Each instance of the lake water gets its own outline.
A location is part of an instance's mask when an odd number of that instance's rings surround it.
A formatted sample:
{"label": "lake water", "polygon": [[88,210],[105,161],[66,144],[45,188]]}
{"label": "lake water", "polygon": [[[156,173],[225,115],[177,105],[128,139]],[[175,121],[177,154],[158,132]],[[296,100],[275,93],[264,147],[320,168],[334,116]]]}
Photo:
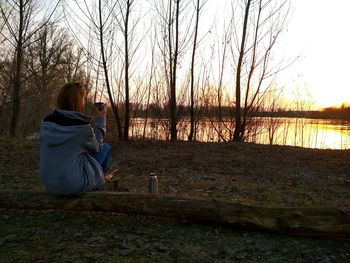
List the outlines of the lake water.
{"label": "lake water", "polygon": [[[251,122],[254,124],[247,127],[248,133],[246,141],[264,144],[272,144],[298,146],[310,148],[329,149],[350,149],[350,121],[309,119],[297,118],[256,118]],[[206,142],[217,142],[228,141],[232,136],[234,125],[231,121],[227,119],[222,122],[208,119],[200,119],[196,124],[196,140]],[[143,118],[133,118],[130,132],[130,136],[134,138],[143,138],[144,133],[146,139],[170,140],[168,121],[164,119],[148,119],[145,127]],[[190,125],[188,120],[183,120],[178,123],[178,140],[188,140]]]}

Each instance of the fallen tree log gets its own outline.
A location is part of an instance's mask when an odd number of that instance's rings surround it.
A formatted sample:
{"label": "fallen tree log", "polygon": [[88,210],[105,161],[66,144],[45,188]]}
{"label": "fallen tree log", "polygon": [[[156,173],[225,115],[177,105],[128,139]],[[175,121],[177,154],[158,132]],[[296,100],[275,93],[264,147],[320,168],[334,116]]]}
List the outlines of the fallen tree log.
{"label": "fallen tree log", "polygon": [[213,199],[203,199],[175,196],[168,196],[148,194],[139,194],[116,192],[90,192],[76,196],[67,197],[55,196],[42,192],[20,191],[0,191],[0,208],[15,209],[52,209],[98,211],[104,211],[131,214],[139,214],[181,219],[194,222],[221,224],[231,225],[236,227],[251,228],[277,232],[309,236],[350,236],[350,214],[331,207],[308,208],[294,207],[290,208],[284,207],[276,207],[245,204]]}

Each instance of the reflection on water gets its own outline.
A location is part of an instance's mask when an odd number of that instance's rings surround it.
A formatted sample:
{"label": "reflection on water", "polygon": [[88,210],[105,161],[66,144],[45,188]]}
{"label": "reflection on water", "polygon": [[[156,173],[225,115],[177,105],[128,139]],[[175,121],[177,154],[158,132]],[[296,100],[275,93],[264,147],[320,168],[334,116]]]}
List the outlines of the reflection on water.
{"label": "reflection on water", "polygon": [[[274,144],[298,146],[310,148],[331,149],[350,149],[350,122],[346,121],[328,120],[298,119],[281,119],[274,135],[272,143]],[[259,139],[256,141],[259,143],[271,143],[268,139],[269,131],[261,134]],[[268,123],[264,126],[268,128]]]}
{"label": "reflection on water", "polygon": [[[264,144],[272,144],[298,146],[310,148],[331,149],[350,149],[350,122],[337,120],[322,120],[295,118],[254,118],[251,125],[247,126],[247,136],[246,141]],[[196,130],[195,137],[197,141],[212,142],[228,141],[233,137],[234,124],[231,120],[225,120],[219,123],[217,120],[201,119],[196,123]],[[170,140],[169,127],[169,122],[165,119],[149,119],[144,127],[145,121],[141,118],[136,118],[132,120],[130,132],[131,138],[143,138],[143,136],[148,139],[166,140]],[[178,140],[187,140],[190,128],[190,124],[188,120],[183,120],[178,123]]]}

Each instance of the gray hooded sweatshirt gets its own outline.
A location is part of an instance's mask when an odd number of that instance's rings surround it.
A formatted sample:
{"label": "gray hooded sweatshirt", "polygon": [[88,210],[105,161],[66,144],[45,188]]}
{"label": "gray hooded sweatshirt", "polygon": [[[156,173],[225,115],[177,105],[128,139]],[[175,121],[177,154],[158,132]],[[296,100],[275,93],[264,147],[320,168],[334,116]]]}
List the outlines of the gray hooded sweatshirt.
{"label": "gray hooded sweatshirt", "polygon": [[95,125],[95,134],[90,124],[92,118],[78,112],[58,109],[43,119],[40,131],[40,174],[41,182],[49,193],[60,195],[73,195],[93,189],[97,188],[105,182],[103,170],[99,164],[90,154],[101,150],[105,133],[106,125],[105,117],[97,117]]}

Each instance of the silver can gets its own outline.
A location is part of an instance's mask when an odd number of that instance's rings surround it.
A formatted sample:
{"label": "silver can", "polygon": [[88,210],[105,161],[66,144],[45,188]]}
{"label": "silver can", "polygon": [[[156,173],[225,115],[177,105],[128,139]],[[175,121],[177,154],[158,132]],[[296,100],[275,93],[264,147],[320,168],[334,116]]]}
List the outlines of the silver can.
{"label": "silver can", "polygon": [[158,193],[158,181],[157,177],[155,173],[150,173],[149,176],[149,193],[156,194]]}

